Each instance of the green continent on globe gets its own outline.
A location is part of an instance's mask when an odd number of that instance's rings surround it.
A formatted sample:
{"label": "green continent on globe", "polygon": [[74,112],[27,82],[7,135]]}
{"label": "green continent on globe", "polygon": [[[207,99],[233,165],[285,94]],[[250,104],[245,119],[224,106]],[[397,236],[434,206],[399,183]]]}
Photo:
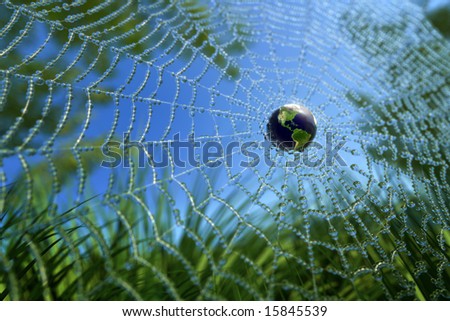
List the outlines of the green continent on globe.
{"label": "green continent on globe", "polygon": [[281,125],[292,130],[290,126],[288,124],[284,124],[288,121],[292,121],[295,117],[297,113],[296,111],[285,107],[281,107],[280,110],[278,117],[278,119]]}
{"label": "green continent on globe", "polygon": [[286,122],[292,121],[295,117],[297,113],[296,111],[285,107],[281,107],[278,117],[279,122],[283,127],[287,128],[292,131],[291,137],[295,143],[294,150],[298,151],[302,149],[306,143],[308,143],[312,135],[301,129],[296,128],[292,128],[292,126]]}
{"label": "green continent on globe", "polygon": [[306,143],[307,143],[310,141],[311,135],[305,131],[301,129],[294,129],[292,136],[291,136],[294,141],[296,142],[294,148],[294,150],[302,150],[302,149]]}

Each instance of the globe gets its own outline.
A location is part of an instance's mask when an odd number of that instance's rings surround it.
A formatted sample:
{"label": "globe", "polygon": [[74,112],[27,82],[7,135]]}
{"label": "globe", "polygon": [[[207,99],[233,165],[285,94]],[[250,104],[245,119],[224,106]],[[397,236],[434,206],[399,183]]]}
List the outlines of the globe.
{"label": "globe", "polygon": [[287,104],[273,111],[267,124],[267,139],[272,142],[275,146],[283,150],[303,151],[315,137],[317,128],[317,122],[311,111],[307,108],[298,104]]}

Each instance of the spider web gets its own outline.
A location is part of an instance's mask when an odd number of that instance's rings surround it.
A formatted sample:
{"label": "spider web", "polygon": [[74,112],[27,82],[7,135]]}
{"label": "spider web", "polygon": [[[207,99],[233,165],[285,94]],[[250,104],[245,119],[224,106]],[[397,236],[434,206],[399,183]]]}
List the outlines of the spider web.
{"label": "spider web", "polygon": [[[31,234],[40,227],[35,215],[46,212],[78,282],[71,298],[102,299],[108,290],[116,298],[153,299],[449,299],[449,133],[449,45],[429,23],[419,8],[407,2],[287,1],[160,1],[1,2],[0,107],[1,116],[0,149],[1,207],[4,217],[22,214],[19,229]],[[264,142],[267,120],[274,110],[287,103],[305,104],[318,120],[316,140],[321,145],[345,143],[339,153],[345,163],[320,161],[309,167],[300,154],[269,149],[270,163],[262,147],[252,148],[261,161],[245,168],[239,162],[252,160],[238,149],[225,149],[232,143]],[[193,136],[201,144],[216,142],[225,148],[222,154],[204,162],[201,147],[194,152],[197,165],[178,166],[172,145],[176,133],[184,141]],[[48,280],[55,272],[45,259],[47,252],[37,250],[40,238],[27,238],[45,298],[59,298]],[[11,298],[20,298],[18,271],[14,268],[14,257],[4,245],[0,259]],[[103,147],[118,141],[115,151],[123,151],[121,166],[114,168],[101,167]],[[86,268],[89,251],[96,251],[102,276],[89,278],[93,271]],[[3,241],[14,239],[17,229],[3,225]],[[325,159],[324,149],[311,149],[308,155],[313,160]],[[153,147],[152,153],[144,153],[145,167],[136,145]],[[165,158],[168,166],[155,166]]]}

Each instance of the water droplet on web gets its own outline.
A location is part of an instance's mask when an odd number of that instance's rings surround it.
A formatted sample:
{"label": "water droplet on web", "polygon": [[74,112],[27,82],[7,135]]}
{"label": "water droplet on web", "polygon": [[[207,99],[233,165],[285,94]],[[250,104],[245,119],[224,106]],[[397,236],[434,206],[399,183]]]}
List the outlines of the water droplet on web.
{"label": "water droplet on web", "polygon": [[362,186],[360,182],[358,181],[354,181],[356,182],[353,182],[354,187],[357,188],[361,188]]}
{"label": "water droplet on web", "polygon": [[333,230],[329,232],[330,236],[334,239],[337,239],[338,237],[338,232],[335,230]]}
{"label": "water droplet on web", "polygon": [[416,206],[415,202],[411,201],[407,203],[407,206],[410,208],[414,208]]}

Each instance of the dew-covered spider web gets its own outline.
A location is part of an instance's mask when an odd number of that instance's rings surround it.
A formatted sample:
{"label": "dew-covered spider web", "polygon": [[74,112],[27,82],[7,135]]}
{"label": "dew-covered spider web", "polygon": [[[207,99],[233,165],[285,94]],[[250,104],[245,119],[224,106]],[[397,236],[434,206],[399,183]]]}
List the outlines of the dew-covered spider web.
{"label": "dew-covered spider web", "polygon": [[[48,1],[2,1],[0,7],[0,265],[0,298],[7,299],[230,299],[238,300],[359,299],[446,299],[450,297],[449,233],[450,175],[449,170],[450,44],[427,19],[420,7],[405,1],[168,1]],[[300,152],[285,152],[265,145],[267,120],[275,109],[290,102],[308,106],[317,120],[316,147]],[[205,159],[205,145],[210,147],[211,157]],[[195,149],[173,147],[180,142]]]}

